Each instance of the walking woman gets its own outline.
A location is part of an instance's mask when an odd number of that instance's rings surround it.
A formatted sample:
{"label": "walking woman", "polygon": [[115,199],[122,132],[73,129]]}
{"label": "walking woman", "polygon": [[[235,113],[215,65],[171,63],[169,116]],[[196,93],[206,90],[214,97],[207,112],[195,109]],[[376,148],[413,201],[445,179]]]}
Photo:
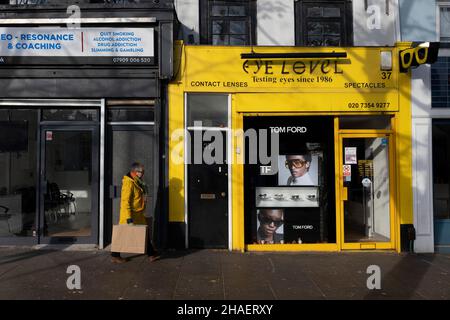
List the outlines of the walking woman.
{"label": "walking woman", "polygon": [[[130,172],[122,178],[122,184],[120,214],[120,219],[119,224],[126,224],[147,225],[147,220],[144,214],[147,203],[147,196],[148,190],[147,186],[142,179],[144,175],[144,166],[137,162],[136,162],[131,165]],[[151,232],[149,232],[147,248],[147,253],[149,261],[150,263],[160,258],[153,246],[151,239]],[[126,262],[126,259],[122,258],[118,252],[111,252],[111,261],[114,263],[121,263]]]}

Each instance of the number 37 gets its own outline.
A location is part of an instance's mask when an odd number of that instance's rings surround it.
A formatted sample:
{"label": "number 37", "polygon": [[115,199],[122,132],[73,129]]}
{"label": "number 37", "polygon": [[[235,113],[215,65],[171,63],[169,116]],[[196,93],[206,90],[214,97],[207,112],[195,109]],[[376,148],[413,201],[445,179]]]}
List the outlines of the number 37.
{"label": "number 37", "polygon": [[382,79],[384,80],[389,79],[387,80],[391,79],[391,76],[392,72],[383,72],[381,73],[382,75]]}

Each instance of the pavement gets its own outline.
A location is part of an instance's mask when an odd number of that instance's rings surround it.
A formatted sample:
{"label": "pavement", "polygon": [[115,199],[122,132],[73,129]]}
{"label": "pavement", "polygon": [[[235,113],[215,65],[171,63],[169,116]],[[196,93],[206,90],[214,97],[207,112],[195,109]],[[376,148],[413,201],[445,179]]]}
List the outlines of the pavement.
{"label": "pavement", "polygon": [[[166,251],[160,260],[150,263],[143,255],[129,255],[129,262],[122,264],[111,264],[108,250],[83,250],[73,251],[8,247],[0,249],[0,299],[15,300],[54,300],[91,299],[124,300],[288,300],[383,299],[450,299],[450,255],[438,254],[399,254],[391,252],[298,253],[242,253],[217,250]],[[379,266],[381,271],[381,289],[369,290],[367,286],[368,273],[367,268],[372,265]],[[79,266],[81,274],[81,289],[69,290],[66,283],[71,274],[67,274],[68,266]]]}

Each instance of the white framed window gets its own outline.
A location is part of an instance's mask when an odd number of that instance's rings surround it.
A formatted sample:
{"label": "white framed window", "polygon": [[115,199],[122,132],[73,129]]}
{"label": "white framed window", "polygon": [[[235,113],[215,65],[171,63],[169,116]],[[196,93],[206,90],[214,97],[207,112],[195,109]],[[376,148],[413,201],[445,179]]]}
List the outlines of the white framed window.
{"label": "white framed window", "polygon": [[439,2],[437,5],[437,33],[439,41],[444,42],[450,42],[450,2]]}

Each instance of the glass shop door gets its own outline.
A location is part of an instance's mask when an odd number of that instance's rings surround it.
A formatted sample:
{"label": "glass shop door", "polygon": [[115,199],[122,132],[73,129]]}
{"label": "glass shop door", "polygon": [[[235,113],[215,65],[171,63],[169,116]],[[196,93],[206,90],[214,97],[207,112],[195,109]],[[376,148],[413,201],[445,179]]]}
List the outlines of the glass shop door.
{"label": "glass shop door", "polygon": [[340,161],[340,167],[339,182],[341,187],[340,194],[341,243],[342,249],[359,250],[384,249],[395,249],[394,197],[394,192],[393,146],[390,134],[341,134],[339,139]]}

